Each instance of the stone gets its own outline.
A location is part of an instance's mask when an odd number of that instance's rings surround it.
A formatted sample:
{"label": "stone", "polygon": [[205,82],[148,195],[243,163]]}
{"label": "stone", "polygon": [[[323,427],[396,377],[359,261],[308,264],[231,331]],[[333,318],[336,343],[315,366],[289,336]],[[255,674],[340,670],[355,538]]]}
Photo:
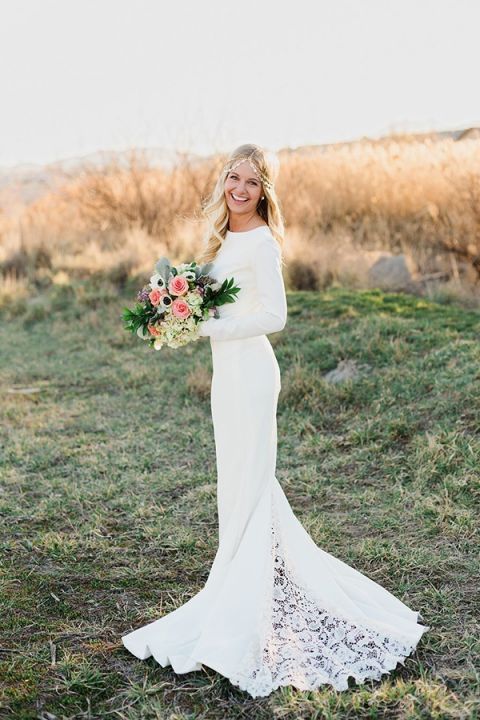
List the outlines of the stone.
{"label": "stone", "polygon": [[324,380],[329,383],[336,384],[355,379],[363,372],[367,372],[371,369],[369,365],[365,364],[359,365],[356,360],[350,360],[346,359],[339,362],[336,368],[328,372],[324,376]]}
{"label": "stone", "polygon": [[385,255],[380,257],[368,270],[368,283],[371,288],[378,288],[389,291],[407,290],[412,288],[413,280],[412,274],[407,257],[403,254],[397,255]]}

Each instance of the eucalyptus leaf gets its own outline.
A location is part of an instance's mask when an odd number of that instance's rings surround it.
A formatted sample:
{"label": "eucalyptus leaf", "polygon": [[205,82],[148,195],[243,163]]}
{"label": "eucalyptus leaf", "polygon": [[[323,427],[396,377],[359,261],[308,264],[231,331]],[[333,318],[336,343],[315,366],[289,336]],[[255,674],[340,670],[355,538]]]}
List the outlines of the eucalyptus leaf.
{"label": "eucalyptus leaf", "polygon": [[165,283],[167,284],[171,271],[171,264],[168,258],[164,256],[162,256],[155,265],[155,269],[157,273],[161,276]]}
{"label": "eucalyptus leaf", "polygon": [[199,267],[201,268],[198,276],[207,276],[212,268],[213,266],[213,262],[209,262]]}

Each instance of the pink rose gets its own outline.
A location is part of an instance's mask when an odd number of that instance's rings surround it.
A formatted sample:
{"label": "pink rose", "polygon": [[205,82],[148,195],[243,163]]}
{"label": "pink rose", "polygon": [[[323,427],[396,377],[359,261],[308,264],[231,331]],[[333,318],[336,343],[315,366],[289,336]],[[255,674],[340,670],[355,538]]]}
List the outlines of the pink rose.
{"label": "pink rose", "polygon": [[153,305],[156,306],[161,302],[162,297],[169,294],[168,293],[166,289],[154,289],[149,293],[149,297]]}
{"label": "pink rose", "polygon": [[168,290],[169,288],[170,293],[178,296],[183,295],[187,292],[189,287],[188,282],[185,277],[181,276],[174,276],[170,281],[168,285]]}
{"label": "pink rose", "polygon": [[171,305],[173,315],[179,318],[183,319],[188,317],[192,314],[188,305],[184,300],[178,298],[173,301],[172,306]]}
{"label": "pink rose", "polygon": [[159,336],[161,333],[160,329],[155,326],[148,324],[150,325],[147,325],[148,330],[152,336]]}
{"label": "pink rose", "polygon": [[152,304],[152,305],[156,306],[159,304],[162,294],[162,292],[158,289],[153,289],[149,294],[148,296]]}

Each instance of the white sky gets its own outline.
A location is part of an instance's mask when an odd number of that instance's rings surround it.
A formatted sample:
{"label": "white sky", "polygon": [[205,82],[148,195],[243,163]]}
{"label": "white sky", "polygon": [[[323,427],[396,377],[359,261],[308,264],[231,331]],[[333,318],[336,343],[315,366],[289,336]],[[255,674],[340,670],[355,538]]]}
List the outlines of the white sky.
{"label": "white sky", "polygon": [[227,151],[244,142],[255,142],[271,149],[337,141],[403,130],[419,131],[480,125],[480,0],[0,0],[0,167],[27,162],[43,163],[100,150],[119,150],[134,146],[166,147],[200,152]]}

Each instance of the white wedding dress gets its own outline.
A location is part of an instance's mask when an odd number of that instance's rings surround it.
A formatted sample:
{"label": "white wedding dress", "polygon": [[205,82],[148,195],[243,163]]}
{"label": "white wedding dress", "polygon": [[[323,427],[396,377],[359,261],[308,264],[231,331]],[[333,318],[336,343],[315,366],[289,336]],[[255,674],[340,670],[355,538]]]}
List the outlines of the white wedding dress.
{"label": "white wedding dress", "polygon": [[232,276],[241,289],[235,302],[219,307],[220,317],[201,322],[200,333],[210,337],[213,367],[211,405],[216,450],[219,545],[205,585],[197,594],[176,610],[122,637],[124,646],[140,660],[153,656],[161,666],[171,665],[176,674],[202,670],[202,664],[217,671],[254,697],[265,696],[280,686],[291,685],[306,691],[327,683],[339,690],[347,689],[349,675],[360,683],[367,679],[379,679],[411,653],[428,627],[417,623],[421,616],[377,583],[318,547],[296,518],[275,475],[277,444],[276,409],[281,384],[279,367],[267,334],[282,330],[288,315],[280,261],[280,248],[266,225],[244,232],[228,232],[210,274],[220,282]]}

